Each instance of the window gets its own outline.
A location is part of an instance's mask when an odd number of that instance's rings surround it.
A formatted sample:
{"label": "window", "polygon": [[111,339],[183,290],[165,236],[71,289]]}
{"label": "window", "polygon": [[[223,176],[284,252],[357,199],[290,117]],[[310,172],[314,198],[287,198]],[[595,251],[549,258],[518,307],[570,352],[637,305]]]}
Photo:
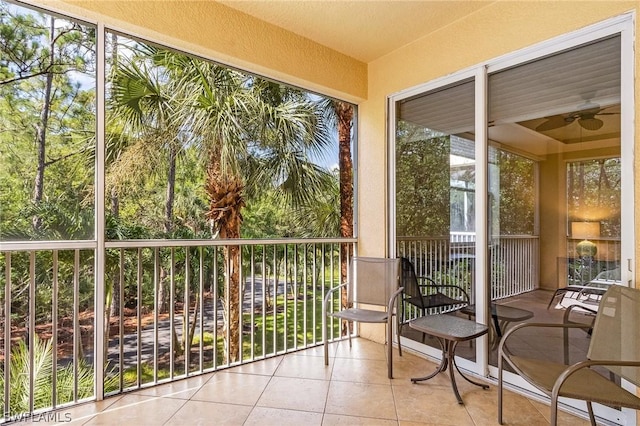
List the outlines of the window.
{"label": "window", "polygon": [[3,41],[0,53],[0,220],[0,240],[82,240],[94,238],[95,107],[95,28],[73,20],[35,11],[0,1],[0,24]]}

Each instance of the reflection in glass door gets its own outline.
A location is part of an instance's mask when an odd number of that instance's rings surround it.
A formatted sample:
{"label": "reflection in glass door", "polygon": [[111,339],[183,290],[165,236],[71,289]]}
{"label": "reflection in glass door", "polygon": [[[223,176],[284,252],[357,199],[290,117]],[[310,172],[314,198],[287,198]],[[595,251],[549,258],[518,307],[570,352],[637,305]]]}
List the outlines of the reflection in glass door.
{"label": "reflection in glass door", "polygon": [[[463,292],[473,301],[475,260],[475,197],[474,86],[473,81],[468,81],[405,99],[397,103],[395,145],[396,255],[411,260],[416,273],[423,283],[431,282],[456,286],[451,296],[463,300]],[[455,305],[425,309],[407,299],[404,304],[405,322],[422,315],[449,311],[460,307]],[[403,337],[439,348],[438,343],[407,327],[402,328]],[[460,346],[458,354],[468,350],[467,357],[475,357],[474,348]]]}
{"label": "reflection in glass door", "polygon": [[[568,306],[576,304],[596,310],[602,293],[592,292],[586,297],[567,285],[602,287],[620,283],[621,127],[620,115],[621,57],[620,36],[614,36],[490,74],[488,78],[488,135],[489,151],[488,196],[490,249],[489,260],[492,314],[498,318],[498,338],[516,323],[524,321],[561,323]],[[561,331],[541,333],[540,329],[529,327],[520,330],[509,339],[509,350],[522,357],[547,361],[572,363],[585,359],[590,340],[588,334],[579,330],[570,333],[566,351]],[[577,310],[570,317],[572,321],[588,323],[593,319],[589,310]],[[490,346],[489,365],[497,366],[497,346]],[[596,414],[616,418],[609,407],[597,406]],[[524,387],[523,382],[514,373],[509,380]]]}

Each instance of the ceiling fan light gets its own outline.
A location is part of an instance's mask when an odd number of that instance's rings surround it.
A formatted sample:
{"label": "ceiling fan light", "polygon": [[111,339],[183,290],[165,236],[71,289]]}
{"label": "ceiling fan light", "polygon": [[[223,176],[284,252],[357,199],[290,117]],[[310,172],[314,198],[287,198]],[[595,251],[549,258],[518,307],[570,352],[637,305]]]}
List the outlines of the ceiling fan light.
{"label": "ceiling fan light", "polygon": [[604,123],[602,120],[595,118],[582,118],[578,120],[581,127],[587,130],[591,130],[593,131],[598,130],[602,127]]}

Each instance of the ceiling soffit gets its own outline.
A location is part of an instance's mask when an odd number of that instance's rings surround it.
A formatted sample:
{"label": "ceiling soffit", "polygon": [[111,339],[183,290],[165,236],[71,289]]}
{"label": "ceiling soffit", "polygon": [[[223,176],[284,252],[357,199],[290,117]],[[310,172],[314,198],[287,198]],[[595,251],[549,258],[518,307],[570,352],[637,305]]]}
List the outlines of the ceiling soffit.
{"label": "ceiling soffit", "polygon": [[492,1],[414,1],[392,0],[383,1],[301,0],[288,1],[278,0],[215,0],[220,3],[264,21],[307,38],[363,62],[368,63],[452,23],[494,2]]}

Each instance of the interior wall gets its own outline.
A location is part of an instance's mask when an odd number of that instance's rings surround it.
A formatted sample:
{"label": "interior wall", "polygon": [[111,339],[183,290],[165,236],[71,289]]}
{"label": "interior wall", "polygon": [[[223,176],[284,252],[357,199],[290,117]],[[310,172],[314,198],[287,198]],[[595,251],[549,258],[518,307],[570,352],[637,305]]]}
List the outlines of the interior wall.
{"label": "interior wall", "polygon": [[[366,252],[382,252],[385,245],[385,227],[380,225],[387,223],[386,194],[381,188],[386,188],[387,176],[376,171],[385,170],[387,157],[386,132],[386,101],[388,96],[411,87],[431,81],[567,33],[631,11],[639,12],[640,2],[620,1],[581,2],[576,1],[554,2],[522,2],[498,1],[470,15],[369,64],[369,97],[359,106],[361,180],[359,198],[361,205],[369,206],[366,212],[361,212],[359,248]],[[561,220],[559,224],[556,216],[549,225],[549,230],[561,231]],[[640,128],[636,125],[635,134],[636,146],[640,140]],[[552,277],[540,277],[546,285],[551,285]],[[541,173],[556,173],[551,165]],[[637,176],[635,178],[636,198],[640,187]],[[640,122],[640,108],[636,108],[636,122]],[[558,241],[547,240],[549,246],[557,246]],[[639,65],[640,55],[636,55],[636,69]],[[547,248],[542,242],[541,253]],[[636,213],[636,223],[640,216]],[[636,168],[639,160],[636,156]],[[541,179],[553,177],[549,175]]]}
{"label": "interior wall", "polygon": [[566,170],[568,161],[591,158],[620,157],[620,147],[612,147],[608,148],[551,155],[539,163],[540,171],[540,187],[545,189],[540,199],[540,288],[554,290],[559,287],[566,285],[567,228],[566,206],[567,202],[566,189]]}
{"label": "interior wall", "polygon": [[206,57],[225,64],[345,100],[356,103],[367,97],[367,68],[366,64],[300,36],[213,1],[201,0],[153,0],[147,1],[89,0],[34,0],[32,3],[94,21],[101,21],[115,29]]}
{"label": "interior wall", "polygon": [[540,221],[539,245],[540,249],[540,287],[544,289],[554,289],[558,287],[558,278],[564,263],[560,260],[566,255],[566,231],[564,223],[566,201],[564,175],[562,167],[564,163],[560,155],[551,155],[539,163],[540,188],[544,188],[544,193],[539,197]]}

